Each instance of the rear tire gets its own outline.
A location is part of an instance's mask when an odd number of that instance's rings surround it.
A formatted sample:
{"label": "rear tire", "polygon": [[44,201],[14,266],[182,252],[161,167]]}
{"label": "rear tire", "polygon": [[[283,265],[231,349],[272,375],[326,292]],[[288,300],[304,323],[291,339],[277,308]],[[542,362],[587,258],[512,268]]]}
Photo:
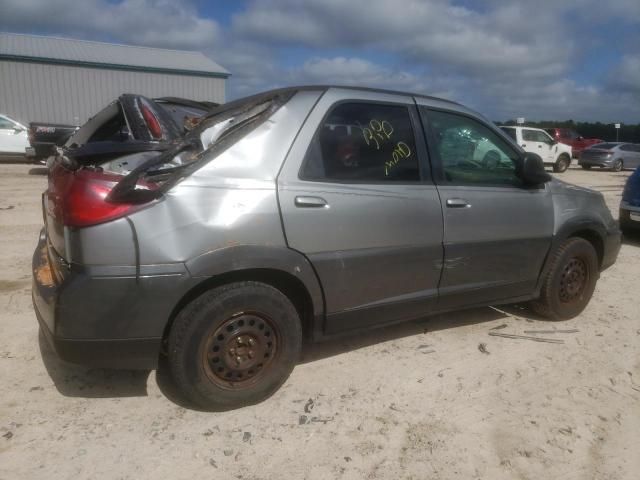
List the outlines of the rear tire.
{"label": "rear tire", "polygon": [[206,410],[225,410],[259,402],[273,394],[286,381],[299,358],[302,340],[302,332],[299,316],[291,301],[280,291],[266,284],[250,281],[233,283],[212,289],[185,306],[177,315],[168,337],[168,360],[171,377],[178,388],[188,401]]}
{"label": "rear tire", "polygon": [[615,172],[620,172],[623,168],[623,161],[619,159],[616,159],[612,165],[611,170]]}
{"label": "rear tire", "polygon": [[599,267],[597,254],[593,245],[583,238],[569,238],[556,250],[551,259],[551,264],[543,283],[540,297],[536,300],[531,302],[532,309],[540,315],[552,320],[564,320],[572,318],[580,314],[585,308],[592,297],[599,274]]}
{"label": "rear tire", "polygon": [[558,158],[556,162],[553,167],[553,171],[556,173],[562,173],[566,171],[569,167],[571,162],[571,158],[566,154],[561,154]]}

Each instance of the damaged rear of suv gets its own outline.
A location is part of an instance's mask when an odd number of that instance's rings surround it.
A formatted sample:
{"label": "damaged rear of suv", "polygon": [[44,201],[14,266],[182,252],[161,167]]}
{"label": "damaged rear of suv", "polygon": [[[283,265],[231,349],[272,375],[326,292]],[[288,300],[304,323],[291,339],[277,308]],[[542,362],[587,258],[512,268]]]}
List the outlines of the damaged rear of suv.
{"label": "damaged rear of suv", "polygon": [[58,157],[51,169],[43,202],[44,226],[34,257],[34,306],[43,331],[61,358],[78,363],[121,368],[153,368],[165,357],[172,378],[188,399],[204,408],[228,408],[260,401],[275,391],[287,378],[299,356],[303,339],[314,341],[346,331],[373,327],[465,307],[531,300],[537,310],[556,320],[578,315],[590,300],[599,272],[614,262],[620,245],[620,234],[600,195],[549,179],[538,156],[524,153],[511,139],[481,116],[453,102],[408,94],[353,88],[307,87],[277,90],[232,102],[213,110],[193,130],[170,141],[163,151],[143,151],[106,158],[100,156]]}

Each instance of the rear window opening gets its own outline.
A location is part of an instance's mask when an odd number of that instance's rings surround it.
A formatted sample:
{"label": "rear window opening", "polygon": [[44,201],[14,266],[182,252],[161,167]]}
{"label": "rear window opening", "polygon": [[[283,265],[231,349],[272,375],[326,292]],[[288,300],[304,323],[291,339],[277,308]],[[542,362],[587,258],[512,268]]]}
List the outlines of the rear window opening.
{"label": "rear window opening", "polygon": [[[76,162],[65,157],[50,171],[49,202],[53,216],[57,218],[66,226],[79,228],[106,222],[125,216],[155,201],[169,188],[203,163],[211,161],[265,121],[292,97],[295,91],[287,90],[272,92],[239,100],[220,107],[204,118],[197,127],[169,145],[168,150],[137,152],[104,160]],[[113,104],[106,108],[114,115],[103,125],[90,134],[89,138],[115,132],[118,114]],[[145,116],[141,110],[145,122],[154,123]],[[104,111],[103,122],[107,115]],[[107,125],[113,125],[110,131]]]}

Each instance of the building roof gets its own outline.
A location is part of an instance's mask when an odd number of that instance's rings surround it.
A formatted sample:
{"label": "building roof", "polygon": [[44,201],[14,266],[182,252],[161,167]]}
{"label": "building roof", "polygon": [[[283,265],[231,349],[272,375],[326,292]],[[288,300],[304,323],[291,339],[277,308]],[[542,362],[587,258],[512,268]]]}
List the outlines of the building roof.
{"label": "building roof", "polygon": [[63,64],[99,68],[142,71],[218,77],[227,77],[231,74],[224,68],[200,52],[164,49],[62,38],[8,33],[0,33],[0,60],[18,60],[45,63]]}

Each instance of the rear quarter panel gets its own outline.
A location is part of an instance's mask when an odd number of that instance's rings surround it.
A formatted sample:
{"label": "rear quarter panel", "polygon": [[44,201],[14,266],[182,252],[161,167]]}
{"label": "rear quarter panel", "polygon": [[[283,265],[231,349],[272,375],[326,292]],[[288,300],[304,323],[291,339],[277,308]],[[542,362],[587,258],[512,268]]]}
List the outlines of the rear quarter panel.
{"label": "rear quarter panel", "polygon": [[172,188],[157,205],[130,216],[136,228],[140,251],[140,263],[144,265],[161,263],[184,262],[215,250],[241,245],[287,246],[281,224],[276,187],[276,178],[286,154],[309,112],[319,97],[321,92],[304,91],[298,93],[269,119],[221,154]]}

